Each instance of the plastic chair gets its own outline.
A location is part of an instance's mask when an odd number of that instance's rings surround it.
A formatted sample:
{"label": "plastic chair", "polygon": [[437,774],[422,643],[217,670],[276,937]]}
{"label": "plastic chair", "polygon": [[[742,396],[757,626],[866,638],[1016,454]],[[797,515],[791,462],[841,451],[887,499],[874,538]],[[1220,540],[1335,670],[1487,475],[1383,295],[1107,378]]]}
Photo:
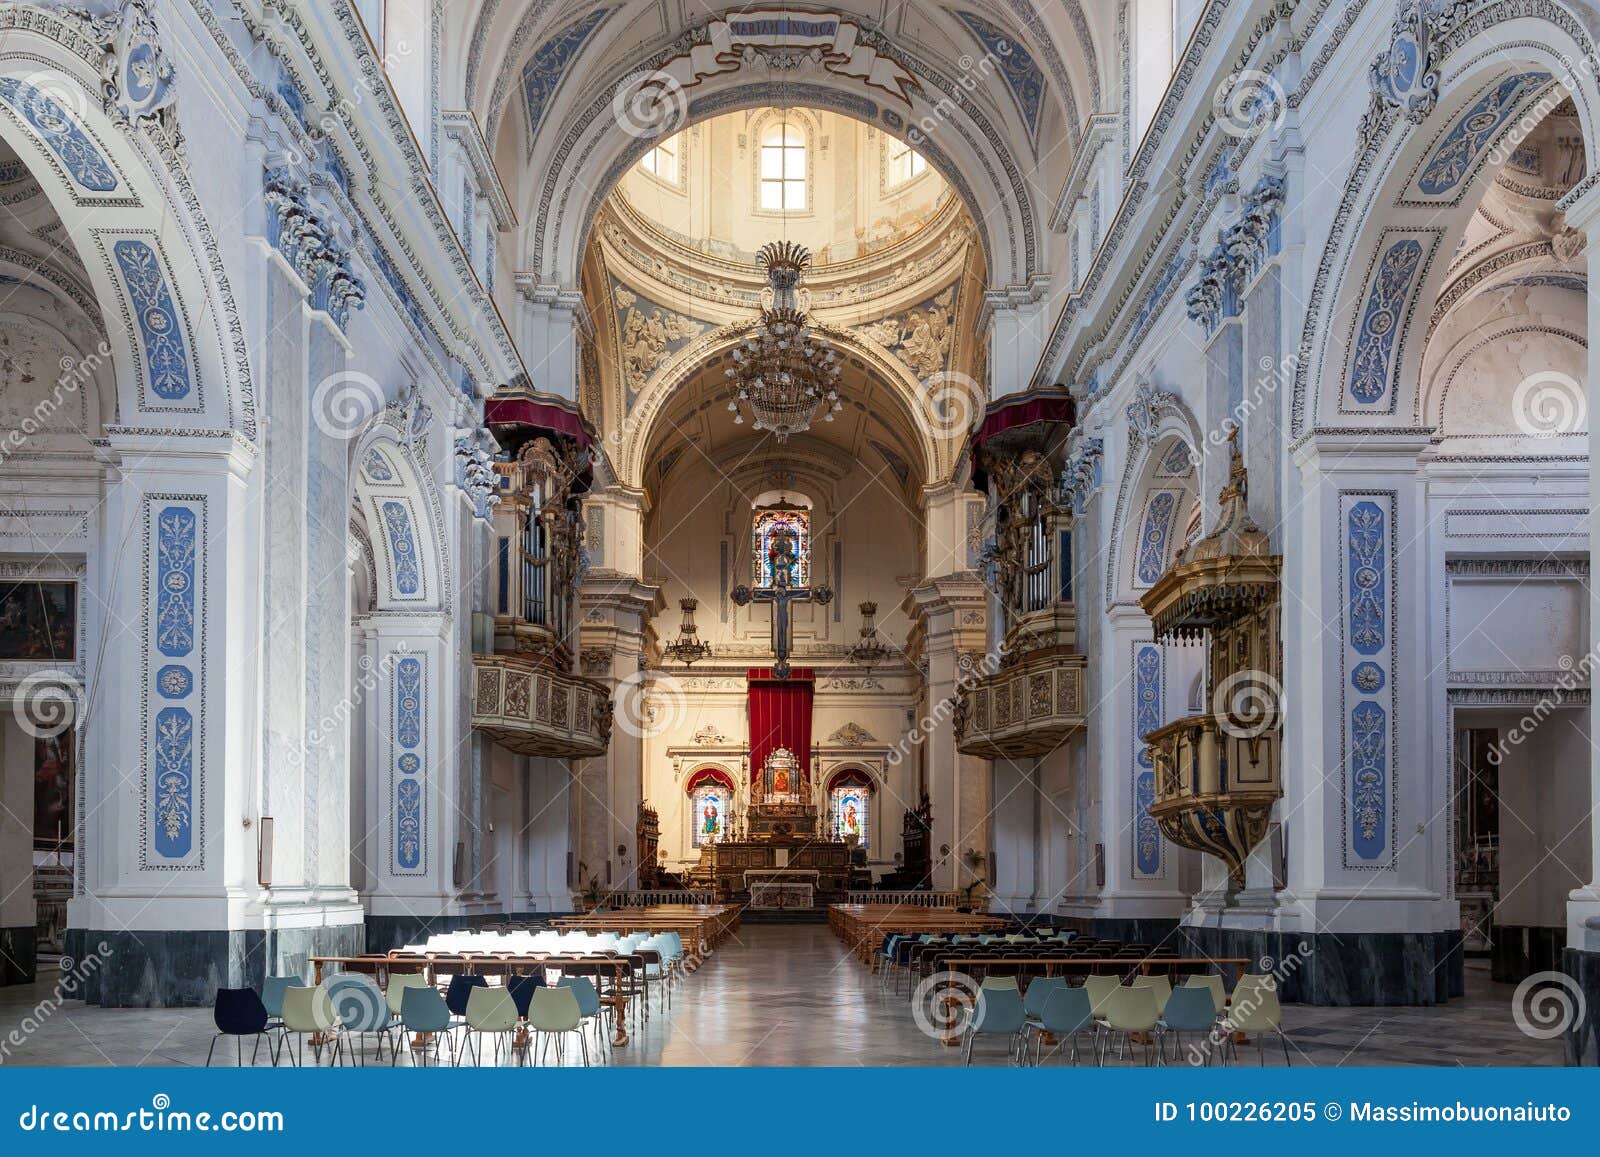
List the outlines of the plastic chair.
{"label": "plastic chair", "polygon": [[1108,1033],[1101,1050],[1101,1062],[1109,1048],[1111,1035],[1122,1034],[1125,1042],[1132,1043],[1132,1033],[1146,1034],[1145,1048],[1147,1065],[1151,1062],[1152,1043],[1159,1019],[1154,989],[1146,986],[1136,987],[1118,986],[1106,999],[1102,1008],[1102,1017]]}
{"label": "plastic chair", "polygon": [[1286,1065],[1291,1064],[1287,1039],[1282,1027],[1282,1011],[1273,976],[1241,976],[1236,985],[1232,1002],[1225,1016],[1225,1025],[1230,1035],[1235,1032],[1254,1033],[1258,1039],[1261,1065],[1265,1064],[1265,1033],[1276,1033],[1279,1037]]}
{"label": "plastic chair", "polygon": [[[370,976],[357,973],[340,973],[325,982],[325,989],[345,1033],[354,1033],[359,1039],[370,1033],[379,1035],[379,1057],[384,1040],[394,1044],[391,1034],[393,1024],[384,993]],[[360,1047],[352,1042],[352,1054],[360,1060],[364,1055]]]}
{"label": "plastic chair", "polygon": [[410,973],[400,973],[390,972],[385,992],[387,1005],[393,1017],[399,1020],[402,1016],[404,997],[407,990],[413,988],[428,987],[427,977],[422,972]]}
{"label": "plastic chair", "polygon": [[511,995],[520,1017],[526,1018],[532,994],[536,988],[544,986],[544,978],[542,972],[530,974],[517,974],[507,978],[507,989]]}
{"label": "plastic chair", "polygon": [[[424,1038],[420,1043],[421,1060],[425,1065],[427,1057],[427,1037],[438,1036],[450,1044],[453,1057],[455,1053],[454,1040],[450,1033],[452,1022],[451,1014],[442,996],[430,985],[406,985],[402,989],[401,1021],[403,1032],[421,1034]],[[394,1063],[397,1063],[398,1049],[396,1050]]]}
{"label": "plastic chair", "polygon": [[481,975],[470,974],[455,975],[450,979],[445,996],[445,1001],[452,1015],[460,1022],[464,1019],[470,995],[474,989],[487,986],[487,980]]}
{"label": "plastic chair", "polygon": [[1131,981],[1131,986],[1151,988],[1155,993],[1158,1017],[1163,1010],[1172,991],[1172,987],[1169,978],[1164,975],[1150,975],[1146,976],[1137,976]]}
{"label": "plastic chair", "polygon": [[1228,993],[1223,977],[1215,973],[1190,975],[1187,979],[1185,987],[1203,987],[1210,991],[1219,1015],[1226,1009],[1228,1002]]}
{"label": "plastic chair", "polygon": [[[967,1031],[962,1065],[970,1065],[974,1044],[978,1035],[1008,1037],[1008,1058],[1025,1023],[1025,1016],[1021,992],[1016,988],[1014,977],[1001,978],[987,978],[979,990],[972,1019]],[[992,983],[994,981],[1011,981],[1010,986]]]}
{"label": "plastic chair", "polygon": [[313,1040],[314,1061],[320,1061],[321,1046],[331,1037],[334,1043],[333,1063],[337,1065],[342,1047],[342,1038],[339,1020],[326,990],[320,987],[291,987],[285,989],[282,1016],[285,1036],[294,1035],[298,1046],[298,1056],[291,1050],[291,1058],[297,1066],[303,1064],[305,1037],[311,1035],[318,1039]]}
{"label": "plastic chair", "polygon": [[481,1049],[473,1039],[475,1033],[479,1036],[485,1033],[496,1034],[495,1056],[497,1060],[501,1043],[518,1027],[519,1017],[515,1002],[507,988],[499,987],[475,986],[470,988],[464,1012],[465,1032],[462,1049],[457,1053],[456,1064],[460,1062],[460,1052],[465,1052],[467,1044],[473,1045],[474,1064],[481,1064]]}
{"label": "plastic chair", "polygon": [[[1217,1028],[1217,1010],[1212,992],[1208,986],[1190,985],[1173,989],[1162,1012],[1163,1036],[1169,1033],[1174,1037],[1173,1059],[1177,1061],[1182,1045],[1182,1034],[1189,1031],[1204,1034],[1209,1038]],[[1209,1065],[1212,1052],[1222,1054],[1222,1048],[1206,1048],[1202,1054],[1205,1063]],[[1217,1043],[1226,1044],[1225,1039],[1220,1037]]]}
{"label": "plastic chair", "polygon": [[1098,1019],[1104,1017],[1104,1006],[1107,1000],[1120,986],[1120,980],[1115,976],[1092,974],[1085,977],[1084,987],[1088,992],[1094,1016]]}
{"label": "plastic chair", "polygon": [[537,1035],[543,1035],[546,1051],[553,1036],[556,1040],[558,1065],[562,1060],[561,1039],[565,1034],[576,1033],[579,1039],[585,1066],[589,1064],[586,1039],[581,1030],[582,1018],[578,1001],[572,987],[541,987],[534,991],[531,998],[527,1020]]}
{"label": "plastic chair", "polygon": [[598,1040],[603,1043],[605,1036],[600,1020],[603,1007],[594,984],[587,976],[569,976],[560,979],[557,986],[570,989],[578,1000],[580,1017],[584,1025],[592,1024],[596,1028]]}
{"label": "plastic chair", "polygon": [[[295,975],[269,976],[265,978],[261,994],[261,1000],[268,1014],[269,1021],[265,1031],[269,1034],[273,1032],[282,1032],[282,1021],[281,1016],[284,993],[288,987],[301,985],[302,981]],[[257,1039],[252,1051],[252,1064],[254,1064],[261,1040]],[[268,1042],[271,1049],[272,1043],[269,1035]]]}
{"label": "plastic chair", "polygon": [[[236,1039],[237,1066],[242,1067],[242,1039],[246,1036],[255,1036],[257,1046],[267,1030],[268,1012],[260,997],[252,987],[231,989],[218,989],[212,1016],[217,1029],[208,1052],[206,1067],[210,1066],[215,1045],[220,1037],[231,1036]],[[253,1049],[252,1064],[256,1054]]]}
{"label": "plastic chair", "polygon": [[1042,1036],[1047,1033],[1055,1037],[1057,1042],[1055,1051],[1059,1051],[1061,1041],[1069,1035],[1072,1039],[1071,1061],[1076,1065],[1078,1057],[1078,1034],[1086,1030],[1093,1032],[1096,1028],[1089,992],[1083,987],[1064,986],[1051,992],[1044,1004],[1035,1033],[1035,1065],[1042,1063]]}

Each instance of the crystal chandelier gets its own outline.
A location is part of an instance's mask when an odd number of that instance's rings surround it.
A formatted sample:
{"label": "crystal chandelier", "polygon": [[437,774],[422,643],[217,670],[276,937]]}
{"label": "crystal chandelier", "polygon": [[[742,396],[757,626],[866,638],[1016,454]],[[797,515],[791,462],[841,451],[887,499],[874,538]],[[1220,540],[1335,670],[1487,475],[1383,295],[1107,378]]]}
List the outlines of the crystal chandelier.
{"label": "crystal chandelier", "polygon": [[689,665],[698,660],[709,658],[712,653],[711,645],[699,638],[694,618],[698,603],[696,598],[682,598],[679,603],[683,615],[679,636],[665,646],[664,651],[669,659]]}
{"label": "crystal chandelier", "polygon": [[863,665],[869,669],[881,662],[889,655],[889,649],[877,636],[875,625],[877,606],[876,602],[861,602],[859,606],[862,617],[862,624],[859,630],[859,641],[853,645],[849,653],[852,660]]}
{"label": "crystal chandelier", "polygon": [[798,283],[811,262],[810,251],[794,242],[770,242],[758,251],[758,259],[765,271],[771,299],[762,311],[761,318],[732,351],[734,366],[724,372],[736,391],[727,406],[741,425],[747,413],[755,429],[771,431],[779,442],[810,427],[820,408],[827,422],[842,408],[837,389],[843,365],[828,336],[799,306]]}

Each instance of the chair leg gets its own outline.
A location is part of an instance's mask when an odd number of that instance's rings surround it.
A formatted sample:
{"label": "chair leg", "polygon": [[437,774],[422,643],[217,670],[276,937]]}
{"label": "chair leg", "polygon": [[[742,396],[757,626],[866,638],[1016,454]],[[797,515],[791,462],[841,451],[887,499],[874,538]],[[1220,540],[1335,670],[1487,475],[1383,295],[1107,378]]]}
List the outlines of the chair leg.
{"label": "chair leg", "polygon": [[587,1047],[587,1042],[582,1032],[580,1030],[579,1037],[582,1053],[584,1066],[589,1068],[590,1064],[589,1053]]}
{"label": "chair leg", "polygon": [[214,1034],[211,1044],[210,1049],[208,1049],[208,1055],[205,1067],[210,1067],[215,1046],[216,1043],[221,1034]]}
{"label": "chair leg", "polygon": [[1292,1063],[1286,1036],[1280,1028],[1278,1032],[1283,1050],[1286,1067],[1292,1067]]}

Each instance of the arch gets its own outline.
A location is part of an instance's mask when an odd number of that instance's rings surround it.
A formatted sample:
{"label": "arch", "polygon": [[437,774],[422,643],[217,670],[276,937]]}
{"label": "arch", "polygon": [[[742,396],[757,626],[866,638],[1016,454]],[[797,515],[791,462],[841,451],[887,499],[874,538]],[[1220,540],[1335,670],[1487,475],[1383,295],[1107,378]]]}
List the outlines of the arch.
{"label": "arch", "polygon": [[[826,109],[876,127],[916,147],[964,201],[973,219],[983,247],[989,288],[1028,286],[1042,271],[1043,252],[1024,169],[1005,148],[1003,135],[956,83],[923,64],[912,71],[943,94],[940,105],[907,116],[882,104],[876,92],[861,82],[840,78],[848,88],[793,82],[752,82],[737,71],[705,79],[671,128],[674,133],[723,113],[782,103]],[[638,65],[615,73],[601,92],[568,118],[564,136],[552,142],[542,184],[530,194],[521,216],[532,224],[525,236],[523,264],[543,281],[569,286],[578,284],[584,254],[602,204],[625,172],[651,148],[656,137],[618,132],[613,107],[614,95],[642,70]],[[918,117],[939,128],[937,135],[918,127]]]}
{"label": "arch", "polygon": [[416,444],[403,436],[404,418],[397,406],[389,406],[366,433],[353,443],[350,467],[352,502],[360,516],[363,533],[358,540],[368,555],[367,568],[374,581],[373,611],[440,611],[449,608],[451,596],[449,561],[444,555],[443,518],[438,491]]}
{"label": "arch", "polygon": [[34,175],[84,263],[104,323],[116,371],[118,420],[126,426],[189,433],[235,432],[254,442],[258,424],[243,329],[215,238],[173,140],[160,129],[114,123],[103,107],[99,46],[69,14],[19,5],[3,12],[4,48],[0,52],[0,135]]}
{"label": "arch", "polygon": [[691,793],[697,788],[710,783],[720,784],[732,792],[737,790],[734,779],[727,770],[719,765],[708,764],[699,767],[690,773],[684,784],[684,791]]}
{"label": "arch", "polygon": [[864,850],[872,847],[872,827],[877,818],[878,786],[870,774],[858,768],[847,768],[835,771],[829,778],[824,791],[826,831],[828,835],[846,839],[856,836]]}
{"label": "arch", "polygon": [[[1437,17],[1438,103],[1434,111],[1414,127],[1392,109],[1362,124],[1363,139],[1324,247],[1306,313],[1292,401],[1291,434],[1297,438],[1318,425],[1400,426],[1419,416],[1423,331],[1446,277],[1449,260],[1475,209],[1484,176],[1496,151],[1551,91],[1563,91],[1574,100],[1586,144],[1594,145],[1600,90],[1592,70],[1570,68],[1569,61],[1594,59],[1595,43],[1568,11],[1550,0],[1503,1],[1452,22]],[[1594,164],[1581,187],[1595,178]]]}
{"label": "arch", "polygon": [[[1120,483],[1109,536],[1105,580],[1106,606],[1136,601],[1138,592],[1152,585],[1151,568],[1165,569],[1182,546],[1193,508],[1200,503],[1199,484],[1201,456],[1196,448],[1202,444],[1199,427],[1187,408],[1175,395],[1155,390],[1160,415],[1146,436],[1139,433],[1137,425],[1130,429],[1128,456]],[[1139,578],[1142,565],[1147,581]],[[1172,496],[1157,502],[1159,495]]]}
{"label": "arch", "polygon": [[[620,484],[643,488],[646,455],[669,400],[711,360],[734,348],[748,330],[749,322],[742,321],[725,325],[706,333],[673,355],[647,382],[623,425],[622,438],[611,459]],[[945,395],[930,393],[903,364],[875,343],[847,330],[832,333],[835,347],[858,358],[875,374],[897,401],[913,440],[912,450],[924,481],[942,480],[955,465],[960,446],[952,438],[935,438],[938,415],[933,408]],[[921,404],[911,405],[911,399],[921,399]]]}

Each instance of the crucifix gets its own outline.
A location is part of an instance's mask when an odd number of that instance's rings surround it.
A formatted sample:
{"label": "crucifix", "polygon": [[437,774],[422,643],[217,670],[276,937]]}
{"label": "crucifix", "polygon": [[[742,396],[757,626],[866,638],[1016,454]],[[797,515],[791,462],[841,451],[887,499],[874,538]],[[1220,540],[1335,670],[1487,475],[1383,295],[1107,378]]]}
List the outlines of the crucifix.
{"label": "crucifix", "polygon": [[793,572],[797,562],[794,533],[782,526],[772,533],[768,553],[772,574],[772,587],[753,590],[746,585],[739,585],[730,593],[734,604],[743,607],[754,601],[771,603],[773,607],[773,647],[777,660],[773,667],[773,674],[778,679],[787,679],[790,673],[791,625],[789,603],[812,601],[822,605],[829,603],[833,595],[832,588],[824,584],[814,587],[792,586]]}

